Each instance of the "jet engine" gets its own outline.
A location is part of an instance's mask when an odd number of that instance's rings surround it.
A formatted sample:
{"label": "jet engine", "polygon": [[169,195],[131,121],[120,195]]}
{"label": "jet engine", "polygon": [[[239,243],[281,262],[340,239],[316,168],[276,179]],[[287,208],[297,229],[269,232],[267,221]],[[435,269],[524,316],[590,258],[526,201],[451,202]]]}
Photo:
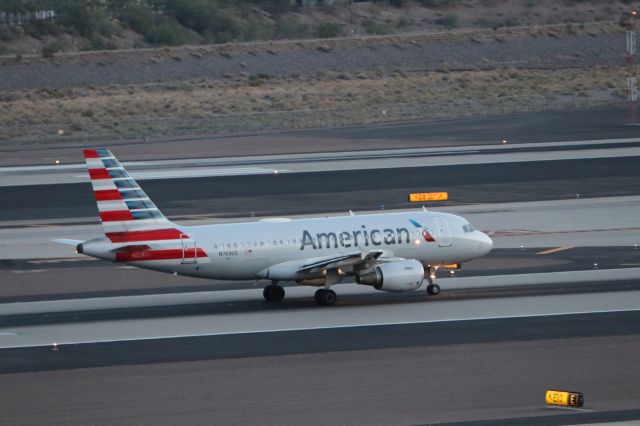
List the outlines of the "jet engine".
{"label": "jet engine", "polygon": [[395,292],[414,290],[420,286],[424,276],[424,269],[422,264],[416,260],[400,260],[387,263],[382,263],[371,269],[362,271],[356,275],[356,283],[373,286],[375,289],[384,291]]}

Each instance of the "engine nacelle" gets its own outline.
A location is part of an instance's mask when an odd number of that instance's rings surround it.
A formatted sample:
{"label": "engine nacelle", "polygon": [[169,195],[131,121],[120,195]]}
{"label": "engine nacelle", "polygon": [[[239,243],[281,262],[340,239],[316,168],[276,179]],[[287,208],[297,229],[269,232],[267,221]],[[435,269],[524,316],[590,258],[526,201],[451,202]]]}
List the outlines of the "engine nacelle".
{"label": "engine nacelle", "polygon": [[373,286],[375,289],[384,291],[395,292],[414,290],[419,287],[424,277],[424,268],[422,264],[416,260],[403,260],[399,261],[394,261],[387,263],[383,263],[369,270],[359,273],[356,277],[356,282],[360,284],[369,285]]}

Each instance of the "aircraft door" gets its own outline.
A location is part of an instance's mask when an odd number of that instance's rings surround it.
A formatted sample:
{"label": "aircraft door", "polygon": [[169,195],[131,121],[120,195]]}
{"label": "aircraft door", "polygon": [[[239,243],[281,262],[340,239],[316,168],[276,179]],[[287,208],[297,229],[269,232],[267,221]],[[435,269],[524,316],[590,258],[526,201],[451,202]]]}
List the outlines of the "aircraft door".
{"label": "aircraft door", "polygon": [[436,218],[435,221],[436,228],[438,235],[438,243],[440,247],[447,247],[452,245],[452,240],[451,236],[448,222],[443,218]]}
{"label": "aircraft door", "polygon": [[182,249],[182,259],[181,264],[193,264],[197,263],[197,252],[196,241],[189,238],[189,236],[181,233],[180,237]]}

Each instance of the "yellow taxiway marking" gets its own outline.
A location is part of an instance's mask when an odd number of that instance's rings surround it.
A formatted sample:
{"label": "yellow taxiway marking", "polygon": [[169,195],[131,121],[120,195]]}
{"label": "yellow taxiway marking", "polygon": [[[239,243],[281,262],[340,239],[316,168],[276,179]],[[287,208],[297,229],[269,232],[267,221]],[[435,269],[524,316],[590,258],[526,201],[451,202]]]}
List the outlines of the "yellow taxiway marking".
{"label": "yellow taxiway marking", "polygon": [[560,247],[559,247],[542,251],[535,253],[538,255],[545,255],[575,248],[571,246],[562,246]]}

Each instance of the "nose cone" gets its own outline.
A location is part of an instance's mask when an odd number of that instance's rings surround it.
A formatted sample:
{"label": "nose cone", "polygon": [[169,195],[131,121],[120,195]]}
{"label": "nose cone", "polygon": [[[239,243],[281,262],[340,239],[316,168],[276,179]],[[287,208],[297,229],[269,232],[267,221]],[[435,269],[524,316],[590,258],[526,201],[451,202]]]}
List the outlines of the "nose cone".
{"label": "nose cone", "polygon": [[480,252],[480,256],[483,256],[487,254],[491,251],[493,246],[493,242],[491,238],[487,235],[484,233],[479,231],[478,246]]}

